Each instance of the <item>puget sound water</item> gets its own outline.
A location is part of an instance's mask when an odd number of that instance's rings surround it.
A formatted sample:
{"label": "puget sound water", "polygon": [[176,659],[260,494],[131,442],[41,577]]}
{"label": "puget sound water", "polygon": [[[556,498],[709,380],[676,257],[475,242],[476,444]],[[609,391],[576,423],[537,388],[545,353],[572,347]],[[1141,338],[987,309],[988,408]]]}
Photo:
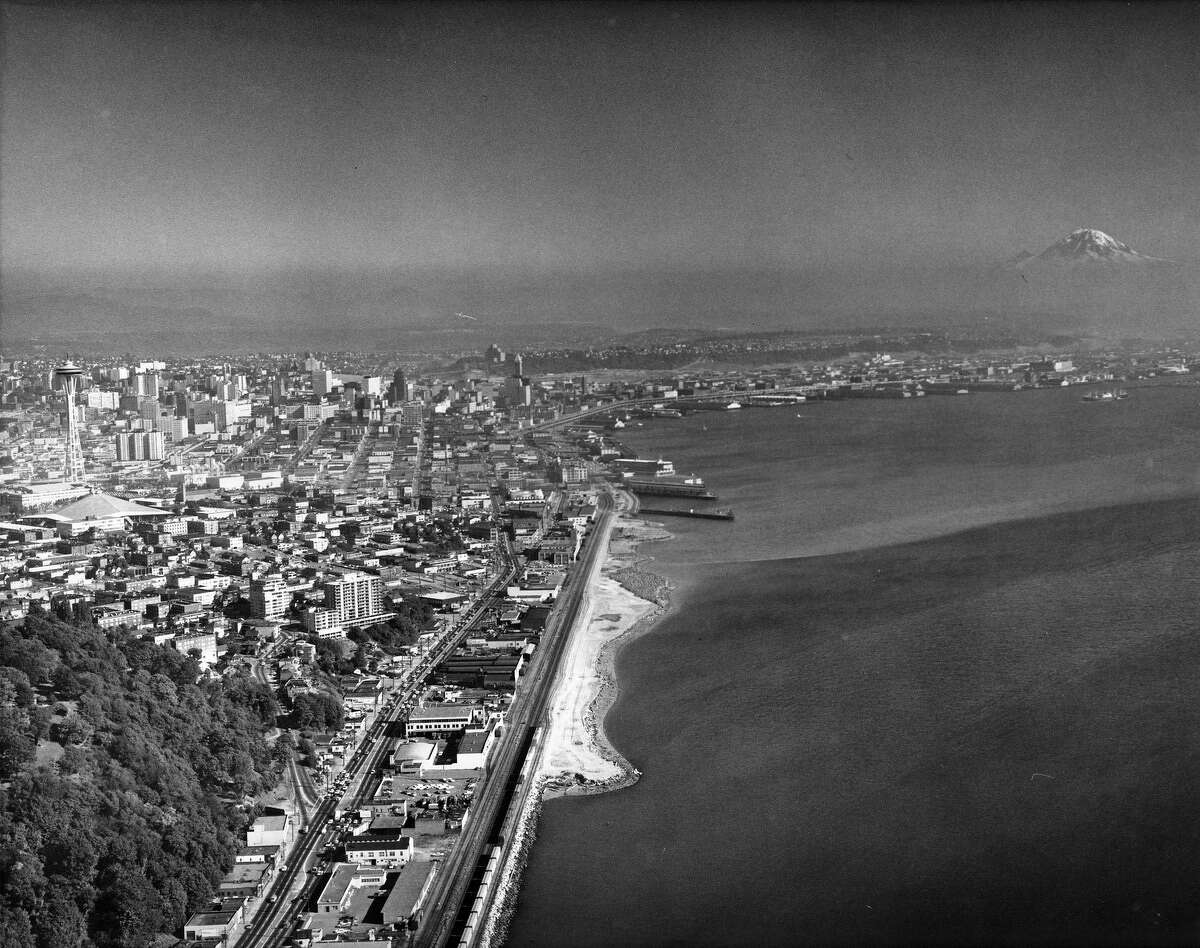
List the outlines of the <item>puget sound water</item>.
{"label": "puget sound water", "polygon": [[1191,944],[1200,934],[1200,387],[1135,387],[1124,402],[1083,403],[1078,389],[823,403],[658,420],[620,434],[627,446],[703,476],[738,515],[734,522],[670,520],[675,539],[641,548],[675,587],[671,612],[618,656],[621,696],[606,720],[607,733],[644,776],[634,787],[615,793],[546,803],[507,944],[515,946],[1012,944]]}

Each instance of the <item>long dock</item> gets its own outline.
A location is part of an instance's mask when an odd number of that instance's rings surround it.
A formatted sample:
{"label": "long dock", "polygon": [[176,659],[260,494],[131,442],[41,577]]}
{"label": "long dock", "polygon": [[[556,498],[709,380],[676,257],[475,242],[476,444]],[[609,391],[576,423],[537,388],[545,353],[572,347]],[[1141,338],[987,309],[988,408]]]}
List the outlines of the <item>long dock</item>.
{"label": "long dock", "polygon": [[727,520],[734,520],[734,515],[732,509],[725,508],[708,511],[703,511],[692,508],[686,509],[651,508],[642,506],[639,510],[639,514],[646,514],[704,519]]}

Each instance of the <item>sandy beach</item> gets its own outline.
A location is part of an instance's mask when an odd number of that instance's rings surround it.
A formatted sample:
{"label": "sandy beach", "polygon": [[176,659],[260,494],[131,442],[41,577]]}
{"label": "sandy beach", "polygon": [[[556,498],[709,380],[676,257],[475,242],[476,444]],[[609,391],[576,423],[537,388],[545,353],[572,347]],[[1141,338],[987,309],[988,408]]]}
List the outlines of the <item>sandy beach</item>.
{"label": "sandy beach", "polygon": [[[502,944],[513,911],[528,851],[536,836],[536,828],[543,799],[559,796],[606,792],[636,782],[638,771],[614,749],[603,731],[603,719],[619,694],[613,665],[620,647],[648,630],[669,605],[667,581],[641,567],[650,557],[639,555],[638,546],[646,541],[671,539],[672,535],[661,527],[623,514],[613,526],[609,545],[564,658],[535,777],[536,784],[518,818],[513,836],[511,854],[504,864],[492,913],[488,917],[481,945]],[[628,496],[618,493],[618,503],[627,510]]]}
{"label": "sandy beach", "polygon": [[670,539],[671,533],[643,521],[621,517],[614,526],[605,561],[589,593],[587,605],[564,658],[562,675],[550,713],[550,724],[538,774],[544,781],[545,796],[616,789],[636,779],[636,771],[612,746],[603,731],[603,721],[618,692],[614,671],[615,656],[621,645],[648,630],[668,605],[666,581],[640,568],[647,558],[638,554],[638,546],[646,541]]}

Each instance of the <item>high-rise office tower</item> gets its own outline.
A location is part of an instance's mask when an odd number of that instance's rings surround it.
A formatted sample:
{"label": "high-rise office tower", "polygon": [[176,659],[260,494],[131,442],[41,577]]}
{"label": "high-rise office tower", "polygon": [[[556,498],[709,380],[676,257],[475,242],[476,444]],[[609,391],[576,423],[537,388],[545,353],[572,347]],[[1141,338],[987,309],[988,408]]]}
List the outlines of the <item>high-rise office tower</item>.
{"label": "high-rise office tower", "polygon": [[335,375],[332,371],[325,369],[319,369],[313,371],[311,376],[313,393],[319,397],[323,397],[331,393],[337,385],[337,379]]}
{"label": "high-rise office tower", "polygon": [[137,447],[139,435],[135,433],[119,433],[114,437],[115,455],[117,460],[120,461],[132,460],[136,458],[137,452]]}
{"label": "high-rise office tower", "polygon": [[391,404],[395,405],[400,403],[406,399],[406,379],[402,369],[398,369],[394,372],[393,381],[389,393],[389,400]]}
{"label": "high-rise office tower", "polygon": [[134,381],[134,394],[147,397],[157,397],[159,393],[159,379],[157,374],[149,373],[140,373],[135,376]]}
{"label": "high-rise office tower", "polygon": [[149,432],[134,432],[126,434],[118,434],[115,439],[116,456],[119,461],[142,460],[161,460],[164,455],[164,436],[162,432],[153,431]]}
{"label": "high-rise office tower", "polygon": [[165,441],[164,434],[160,431],[154,431],[146,433],[142,437],[142,443],[143,457],[148,460],[162,460],[164,456]]}

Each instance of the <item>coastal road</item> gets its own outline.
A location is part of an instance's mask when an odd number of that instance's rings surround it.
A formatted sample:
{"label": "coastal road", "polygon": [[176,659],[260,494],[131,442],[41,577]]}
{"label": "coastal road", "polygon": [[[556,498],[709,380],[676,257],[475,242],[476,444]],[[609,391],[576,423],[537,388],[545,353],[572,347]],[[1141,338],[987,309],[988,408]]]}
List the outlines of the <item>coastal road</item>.
{"label": "coastal road", "polygon": [[511,565],[496,577],[481,596],[447,631],[431,651],[407,672],[400,690],[393,693],[363,742],[346,767],[352,789],[343,799],[340,808],[335,797],[326,795],[314,809],[307,810],[307,828],[265,896],[267,900],[236,944],[245,948],[271,948],[284,942],[292,930],[296,920],[311,900],[319,875],[308,870],[318,861],[317,853],[336,836],[332,823],[339,809],[344,812],[357,809],[368,796],[371,786],[371,775],[380,767],[390,748],[388,730],[410,706],[431,671],[457,647],[484,613],[494,597],[516,577],[516,567]]}
{"label": "coastal road", "polygon": [[415,677],[389,700],[364,742],[352,757],[346,770],[355,789],[343,799],[340,808],[335,796],[325,795],[307,815],[307,827],[269,891],[268,904],[264,905],[236,944],[250,948],[271,948],[284,942],[290,934],[298,917],[311,900],[320,875],[312,870],[320,851],[337,836],[332,822],[339,810],[356,810],[367,795],[370,774],[379,766],[388,751],[390,742],[384,739],[388,729],[399,717],[423,681],[423,673],[420,678]]}
{"label": "coastal road", "polygon": [[[588,617],[587,608],[589,594],[607,557],[612,527],[617,516],[628,511],[632,494],[618,490],[615,495],[602,494],[605,516],[598,524],[592,539],[593,548],[581,564],[581,571],[574,581],[576,596],[567,613],[563,615],[558,653],[553,662],[553,672],[546,675],[544,704],[541,723],[548,725],[547,715],[565,674],[564,658],[574,637],[584,631],[581,627]],[[494,877],[494,882],[472,906],[476,914],[458,944],[477,945],[492,926],[488,924],[496,908],[495,900],[499,893],[498,881],[504,877],[507,861],[513,858],[511,830],[503,842],[500,869]],[[506,813],[514,828],[529,805],[531,796],[540,784],[537,779],[546,745],[545,741],[535,741],[529,751],[528,759],[525,763],[527,778],[515,786]]]}
{"label": "coastal road", "polygon": [[323,826],[333,809],[333,801],[325,798],[309,816],[310,831],[296,842],[287,862],[283,864],[251,923],[235,943],[241,946],[275,945],[291,932],[291,926],[284,923],[296,915],[307,900],[305,892],[313,883],[308,867],[324,835],[317,828]]}
{"label": "coastal road", "polygon": [[475,801],[467,824],[436,880],[425,905],[428,922],[416,933],[414,948],[433,948],[456,943],[474,898],[472,887],[473,870],[492,840],[510,805],[512,782],[524,763],[528,731],[543,724],[558,676],[565,647],[582,612],[591,578],[605,551],[614,513],[612,498],[606,494],[598,500],[598,518],[583,555],[551,613],[542,641],[506,715],[505,731],[493,753],[484,779],[476,788]]}

